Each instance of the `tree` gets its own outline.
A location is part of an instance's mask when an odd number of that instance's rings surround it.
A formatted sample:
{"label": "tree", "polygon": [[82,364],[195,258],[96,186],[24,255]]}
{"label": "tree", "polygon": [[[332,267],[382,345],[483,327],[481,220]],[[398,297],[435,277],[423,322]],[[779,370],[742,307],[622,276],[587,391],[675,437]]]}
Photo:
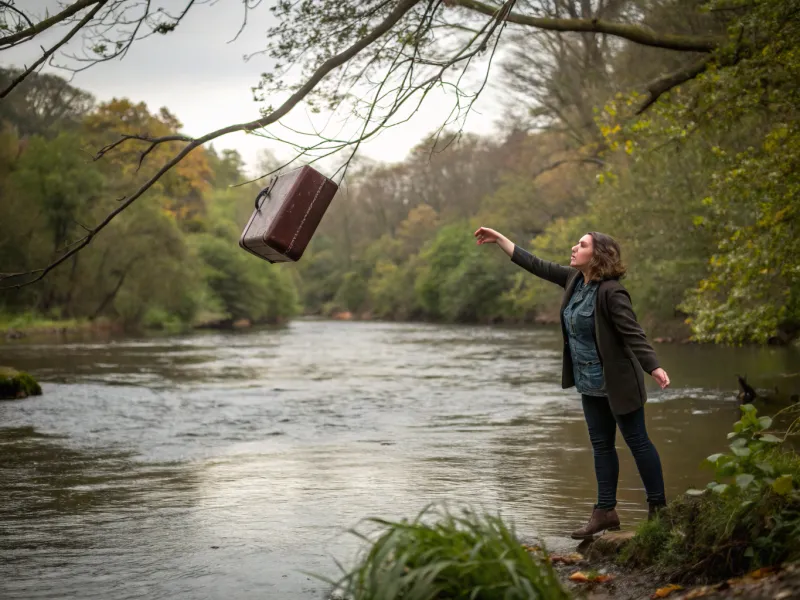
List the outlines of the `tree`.
{"label": "tree", "polygon": [[[302,101],[314,106],[347,107],[361,117],[361,124],[344,140],[315,135],[313,144],[300,148],[299,157],[352,148],[351,158],[363,140],[377,134],[393,120],[401,119],[434,88],[445,85],[455,92],[456,103],[452,116],[445,125],[462,123],[485,84],[469,92],[460,84],[461,76],[447,77],[454,67],[464,71],[470,64],[490,64],[506,26],[515,25],[542,30],[600,33],[644,45],[707,55],[702,59],[654,81],[647,88],[647,105],[670,89],[694,77],[712,63],[723,40],[714,36],[659,33],[635,21],[625,22],[583,16],[557,17],[544,14],[539,3],[515,2],[487,3],[470,0],[401,0],[393,3],[382,0],[322,0],[299,3],[277,2],[272,9],[279,22],[268,33],[267,53],[279,62],[274,71],[263,76],[256,95],[267,104],[260,119],[229,126],[194,139],[174,134],[155,136],[146,132],[127,132],[102,154],[136,142],[146,146],[139,154],[139,163],[160,144],[178,142],[181,148],[165,160],[152,176],[125,196],[121,203],[88,231],[81,241],[44,268],[31,273],[26,282],[36,281],[88,245],[114,219],[199,147],[231,132],[260,130],[277,122]],[[22,4],[13,1],[0,4],[0,51],[23,43],[36,43],[41,35],[52,30],[61,33],[51,45],[43,47],[43,55],[0,92],[0,100],[6,97],[42,64],[51,59],[75,37],[92,40],[84,54],[72,56],[69,68],[79,69],[124,56],[132,44],[152,34],[167,34],[176,29],[189,10],[196,8],[194,0],[186,0],[181,11],[173,15],[134,0],[77,0],[54,14],[36,18]],[[300,83],[288,83],[279,75],[286,64],[300,72]],[[287,90],[292,94],[280,106],[274,107],[269,101]],[[439,31],[460,32],[458,36],[440,36]],[[253,5],[245,0],[245,16]]]}
{"label": "tree", "polygon": [[[94,97],[87,92],[71,86],[65,79],[52,74],[32,73],[6,98],[0,101],[0,123],[12,124],[20,136],[25,137],[36,135],[51,137],[66,129],[74,129],[94,106]],[[4,89],[17,77],[22,73],[17,69],[0,69],[0,89]]]}

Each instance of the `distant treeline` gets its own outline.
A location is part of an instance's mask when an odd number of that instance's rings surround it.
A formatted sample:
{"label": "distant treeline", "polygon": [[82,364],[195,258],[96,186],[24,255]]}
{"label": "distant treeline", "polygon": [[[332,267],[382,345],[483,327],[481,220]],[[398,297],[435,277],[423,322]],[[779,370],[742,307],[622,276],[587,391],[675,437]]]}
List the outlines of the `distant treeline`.
{"label": "distant treeline", "polygon": [[[796,251],[800,208],[800,28],[788,2],[765,0],[724,11],[691,12],[700,2],[682,0],[675,2],[621,2],[655,29],[711,34],[732,27],[758,32],[719,52],[728,58],[638,115],[643,99],[630,91],[688,61],[672,51],[607,40],[603,35],[545,32],[516,39],[492,85],[504,86],[512,109],[494,138],[445,132],[434,142],[421,143],[404,162],[388,165],[359,160],[352,167],[305,256],[297,265],[270,266],[238,249],[237,238],[251,210],[256,186],[228,187],[244,180],[242,158],[233,150],[196,149],[79,254],[35,285],[0,295],[0,309],[8,315],[30,312],[47,318],[106,318],[130,327],[178,328],[204,323],[277,322],[303,312],[319,315],[347,311],[358,317],[466,322],[532,322],[557,318],[558,290],[517,269],[494,247],[476,247],[471,234],[478,225],[491,226],[547,259],[567,262],[571,246],[587,231],[598,230],[615,236],[621,243],[635,309],[651,333],[719,343],[789,342],[800,332],[800,254]],[[114,202],[151,174],[175,148],[159,145],[137,169],[142,145],[128,144],[93,162],[94,153],[127,130],[163,135],[179,132],[182,124],[166,109],[153,113],[143,104],[123,99],[102,103],[51,74],[28,78],[0,108],[0,273],[41,267],[111,210]],[[0,70],[0,84],[14,74]]]}

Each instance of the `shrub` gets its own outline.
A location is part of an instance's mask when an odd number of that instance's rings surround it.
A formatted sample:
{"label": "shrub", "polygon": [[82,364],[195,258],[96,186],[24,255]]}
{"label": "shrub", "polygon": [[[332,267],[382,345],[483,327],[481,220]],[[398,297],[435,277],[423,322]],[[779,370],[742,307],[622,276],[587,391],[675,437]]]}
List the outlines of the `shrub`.
{"label": "shrub", "polygon": [[491,600],[535,599],[560,600],[569,597],[562,587],[555,572],[549,564],[530,555],[499,516],[480,515],[466,509],[456,516],[445,509],[426,509],[411,522],[394,522],[377,519],[367,520],[379,526],[376,539],[354,532],[369,544],[358,565],[338,581],[330,581],[346,598],[354,600],[391,600],[399,598],[405,600],[456,599]]}
{"label": "shrub", "polygon": [[[655,565],[669,572],[672,577],[693,578],[723,578],[742,573],[749,569],[800,559],[800,489],[800,456],[792,449],[783,445],[799,423],[800,419],[794,420],[783,434],[768,431],[774,420],[769,417],[758,417],[754,406],[743,405],[742,418],[734,424],[734,431],[729,434],[731,452],[715,454],[706,459],[706,463],[715,469],[715,479],[703,490],[689,490],[685,497],[672,502],[656,520],[642,524],[631,542],[620,555],[619,560],[630,566]],[[796,406],[781,412],[796,411]]]}
{"label": "shrub", "polygon": [[35,379],[27,373],[5,368],[0,368],[0,399],[9,399],[24,398],[33,395],[42,395],[41,387]]}

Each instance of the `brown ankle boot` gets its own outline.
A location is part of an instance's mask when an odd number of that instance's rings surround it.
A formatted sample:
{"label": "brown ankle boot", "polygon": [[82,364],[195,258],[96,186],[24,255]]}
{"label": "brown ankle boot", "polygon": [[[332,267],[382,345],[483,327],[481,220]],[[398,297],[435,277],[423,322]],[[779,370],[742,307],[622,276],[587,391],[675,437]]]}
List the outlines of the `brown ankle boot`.
{"label": "brown ankle boot", "polygon": [[574,539],[586,539],[591,538],[596,534],[605,530],[616,531],[620,529],[620,522],[615,509],[605,509],[595,508],[587,524],[583,527],[573,532],[570,536]]}

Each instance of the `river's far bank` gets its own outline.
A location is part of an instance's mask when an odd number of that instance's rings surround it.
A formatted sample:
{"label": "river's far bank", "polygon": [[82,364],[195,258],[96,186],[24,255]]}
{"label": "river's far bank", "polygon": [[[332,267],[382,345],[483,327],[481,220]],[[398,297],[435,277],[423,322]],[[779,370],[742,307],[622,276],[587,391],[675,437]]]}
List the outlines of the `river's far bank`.
{"label": "river's far bank", "polygon": [[66,336],[97,336],[102,337],[146,334],[161,335],[178,334],[203,330],[242,330],[261,325],[282,325],[287,321],[253,322],[247,319],[229,319],[212,315],[190,324],[176,322],[167,326],[141,327],[132,328],[121,322],[102,317],[95,319],[51,319],[25,316],[0,318],[0,340],[12,341],[27,338],[57,339]]}
{"label": "river's far bank", "polygon": [[[193,331],[212,330],[222,331],[245,330],[260,326],[286,325],[294,320],[326,320],[344,322],[369,322],[402,324],[424,323],[429,325],[498,326],[528,327],[557,326],[559,322],[555,315],[543,314],[530,321],[501,321],[481,323],[443,323],[435,321],[406,320],[402,321],[381,319],[369,312],[358,314],[347,311],[330,311],[322,313],[306,313],[291,319],[263,321],[252,321],[246,318],[234,319],[211,313],[201,314],[191,324],[172,319],[148,325],[133,327],[122,322],[104,317],[93,319],[53,319],[35,316],[29,313],[21,315],[0,315],[0,340],[16,340],[28,337],[39,338],[55,338],[67,335],[127,335],[150,334],[159,335],[180,334]],[[649,338],[655,345],[698,345],[697,341],[691,337],[685,323],[676,320],[652,329],[645,324],[646,331],[655,331]],[[785,344],[766,344],[762,347],[800,348],[800,338]],[[717,344],[701,344],[708,346],[717,346]]]}

